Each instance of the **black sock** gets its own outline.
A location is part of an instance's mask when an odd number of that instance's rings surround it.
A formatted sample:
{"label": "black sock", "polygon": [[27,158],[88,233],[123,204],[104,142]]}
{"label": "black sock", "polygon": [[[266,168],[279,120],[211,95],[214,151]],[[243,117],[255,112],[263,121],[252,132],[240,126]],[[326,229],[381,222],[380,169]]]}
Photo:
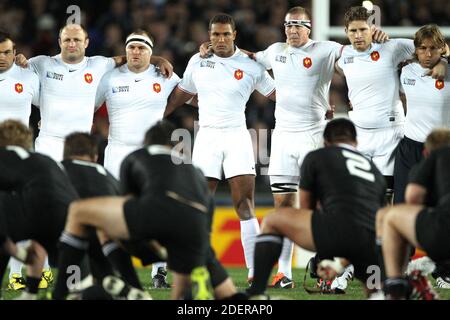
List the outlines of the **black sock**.
{"label": "black sock", "polygon": [[38,290],[38,287],[41,280],[41,278],[36,278],[28,276],[27,275],[26,284],[26,291],[29,293],[33,294],[37,294]]}
{"label": "black sock", "polygon": [[408,280],[403,277],[398,277],[394,278],[389,278],[385,280],[383,290],[385,295],[391,298],[392,299],[406,299],[409,297],[410,291],[410,286],[408,282]]}
{"label": "black sock", "polygon": [[103,252],[108,259],[112,265],[120,274],[123,279],[130,285],[134,287],[142,290],[143,289],[138,278],[134,266],[133,268],[131,257],[129,253],[127,252],[116,243],[112,241],[108,241],[108,242],[104,244],[102,248]]}
{"label": "black sock", "polygon": [[383,283],[386,278],[384,263],[384,260],[382,250],[382,239],[378,238],[376,240],[376,252],[379,268],[380,266],[381,275],[380,273],[381,279],[381,280]]}
{"label": "black sock", "polygon": [[58,254],[58,272],[57,279],[53,293],[53,299],[58,300],[66,299],[65,298],[69,291],[67,278],[74,275],[74,271],[73,266],[78,266],[79,268],[78,272],[81,272],[81,263],[88,247],[88,241],[86,240],[70,234],[64,231],[60,238]]}
{"label": "black sock", "polygon": [[[9,255],[3,252],[2,251],[0,247],[0,283],[2,283],[5,271],[6,271],[10,257]],[[0,297],[1,299],[1,294],[2,290],[0,290]]]}
{"label": "black sock", "polygon": [[267,286],[267,283],[273,267],[281,253],[283,241],[283,237],[279,235],[269,234],[261,234],[256,239],[254,257],[254,279],[251,286],[247,291],[249,295],[254,295],[263,294]]}

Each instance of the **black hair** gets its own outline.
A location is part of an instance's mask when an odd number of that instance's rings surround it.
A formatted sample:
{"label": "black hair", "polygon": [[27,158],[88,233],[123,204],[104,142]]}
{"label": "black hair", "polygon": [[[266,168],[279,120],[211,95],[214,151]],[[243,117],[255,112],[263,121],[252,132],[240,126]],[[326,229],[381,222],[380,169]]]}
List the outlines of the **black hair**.
{"label": "black hair", "polygon": [[343,118],[339,118],[333,120],[328,123],[324,131],[323,136],[325,141],[330,144],[342,142],[356,142],[356,129],[354,125],[350,120]]}
{"label": "black hair", "polygon": [[173,132],[176,128],[172,123],[166,120],[160,120],[147,131],[145,135],[144,141],[144,145],[148,146],[151,145],[174,145],[174,142],[172,142],[171,137]]}

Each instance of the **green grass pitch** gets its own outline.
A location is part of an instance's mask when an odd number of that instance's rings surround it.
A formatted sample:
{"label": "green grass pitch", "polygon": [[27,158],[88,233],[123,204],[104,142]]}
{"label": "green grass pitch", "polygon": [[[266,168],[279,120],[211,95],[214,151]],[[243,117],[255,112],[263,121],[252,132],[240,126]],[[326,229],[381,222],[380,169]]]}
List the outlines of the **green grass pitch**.
{"label": "green grass pitch", "polygon": [[[342,295],[327,295],[313,294],[313,295],[306,293],[302,286],[304,274],[304,269],[293,269],[293,276],[296,286],[294,289],[268,289],[267,292],[270,295],[278,296],[293,300],[363,300],[365,298],[361,284],[357,280],[351,281],[346,293]],[[140,279],[144,286],[155,300],[167,300],[170,296],[170,289],[149,289],[151,285],[151,269],[137,269]],[[226,268],[238,289],[243,291],[248,286],[246,279],[247,270],[243,268]],[[7,285],[7,274],[3,280],[2,291],[2,297],[6,300],[13,299],[20,294],[6,289]],[[450,300],[450,290],[446,289],[436,289],[443,300]],[[307,283],[309,288],[314,285],[314,280],[310,279]],[[40,290],[40,297],[45,297],[45,290]],[[169,282],[171,281],[170,272],[169,273]],[[434,285],[434,281],[431,278],[431,281]]]}

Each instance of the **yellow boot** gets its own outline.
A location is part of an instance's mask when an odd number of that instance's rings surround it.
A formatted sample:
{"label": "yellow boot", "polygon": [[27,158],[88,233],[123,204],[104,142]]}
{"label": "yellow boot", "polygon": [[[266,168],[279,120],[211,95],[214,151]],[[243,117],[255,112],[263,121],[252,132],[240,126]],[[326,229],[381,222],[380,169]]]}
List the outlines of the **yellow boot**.
{"label": "yellow boot", "polygon": [[8,289],[13,290],[21,290],[25,289],[26,285],[25,279],[19,274],[14,273],[9,280]]}

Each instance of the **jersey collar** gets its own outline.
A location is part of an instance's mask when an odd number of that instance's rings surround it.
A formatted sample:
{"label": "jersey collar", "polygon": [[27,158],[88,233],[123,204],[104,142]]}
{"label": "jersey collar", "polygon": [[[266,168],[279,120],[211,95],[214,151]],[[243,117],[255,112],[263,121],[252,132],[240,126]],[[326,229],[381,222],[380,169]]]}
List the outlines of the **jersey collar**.
{"label": "jersey collar", "polygon": [[19,68],[14,62],[11,67],[7,70],[1,73],[0,74],[0,79],[5,79],[12,73],[13,73],[16,68]]}
{"label": "jersey collar", "polygon": [[184,159],[184,158],[178,151],[173,148],[167,146],[161,145],[151,145],[147,147],[148,152],[152,155],[167,155],[180,159]]}
{"label": "jersey collar", "polygon": [[288,46],[287,52],[290,54],[301,53],[303,53],[305,49],[312,45],[315,42],[311,39],[310,39],[302,46],[297,48],[289,45]]}
{"label": "jersey collar", "polygon": [[342,143],[339,143],[335,145],[342,148],[349,149],[354,151],[358,151],[355,147],[349,144]]}
{"label": "jersey collar", "polygon": [[241,50],[236,46],[235,45],[235,50],[232,56],[224,58],[225,57],[220,57],[214,54],[214,58],[218,60],[224,60],[231,59],[241,54]]}
{"label": "jersey collar", "polygon": [[82,68],[86,63],[88,58],[85,56],[82,61],[76,64],[70,64],[63,61],[61,57],[61,54],[59,54],[54,57],[59,60],[68,70],[78,70]]}

